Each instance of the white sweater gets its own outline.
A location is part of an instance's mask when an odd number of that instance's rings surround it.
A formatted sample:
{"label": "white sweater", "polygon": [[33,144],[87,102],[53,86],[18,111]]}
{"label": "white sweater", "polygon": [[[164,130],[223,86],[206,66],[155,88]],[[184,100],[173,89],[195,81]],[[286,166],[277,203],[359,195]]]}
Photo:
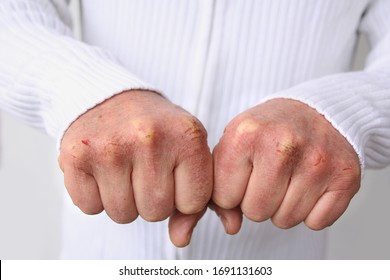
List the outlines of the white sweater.
{"label": "white sweater", "polygon": [[[198,117],[208,130],[211,149],[216,144],[226,124],[238,113],[270,98],[283,97],[299,100],[311,106],[326,117],[352,144],[359,156],[363,167],[382,167],[390,164],[390,0],[130,0],[82,0],[82,18],[83,42],[76,41],[72,36],[65,4],[60,1],[36,0],[0,0],[0,106],[33,126],[41,129],[60,140],[66,128],[82,113],[115,94],[127,89],[144,88],[157,90]],[[301,225],[289,230],[278,230],[270,222],[258,223],[244,221],[242,231],[237,236],[227,236],[214,214],[208,213],[197,226],[190,246],[184,249],[176,249],[169,241],[166,221],[159,223],[147,223],[140,219],[129,225],[116,225],[103,214],[93,217],[83,215],[67,200],[64,213],[63,258],[201,258],[205,259],[220,258],[240,259],[263,258],[323,258],[325,231],[315,233]],[[367,33],[372,48],[365,71],[349,72],[355,48],[358,31]]]}

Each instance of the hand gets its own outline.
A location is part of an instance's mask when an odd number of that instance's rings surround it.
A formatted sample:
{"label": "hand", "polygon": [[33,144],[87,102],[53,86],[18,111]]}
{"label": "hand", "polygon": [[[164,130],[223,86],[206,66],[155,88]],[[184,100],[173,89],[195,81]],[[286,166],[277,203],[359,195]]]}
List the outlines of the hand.
{"label": "hand", "polygon": [[170,225],[170,235],[173,243],[177,246],[184,246],[189,243],[193,228],[204,212],[212,193],[212,158],[207,142],[206,131],[197,119],[179,107],[174,105],[156,93],[145,91],[130,91],[116,95],[82,115],[69,127],[62,139],[59,164],[64,173],[65,185],[75,205],[88,214],[97,214],[104,210],[117,223],[130,223],[139,215],[147,221],[159,221],[171,216]]}
{"label": "hand", "polygon": [[276,226],[284,229],[293,227],[303,221],[311,229],[320,230],[334,223],[346,209],[350,201],[359,188],[361,176],[359,159],[352,146],[325,118],[312,108],[300,102],[286,99],[273,99],[246,111],[238,116],[229,123],[220,141],[213,152],[214,162],[214,190],[213,194],[214,208],[220,216],[227,232],[233,234],[239,231],[242,219],[242,213],[251,220],[258,222],[271,218]]}

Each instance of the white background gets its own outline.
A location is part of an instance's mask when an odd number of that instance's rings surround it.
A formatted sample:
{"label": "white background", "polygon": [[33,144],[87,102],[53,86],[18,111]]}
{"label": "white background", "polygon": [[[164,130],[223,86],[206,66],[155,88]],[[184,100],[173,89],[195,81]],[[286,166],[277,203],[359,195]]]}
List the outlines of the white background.
{"label": "white background", "polygon": [[[56,159],[57,153],[54,140],[43,134],[28,127],[3,112],[0,121],[0,249],[0,259],[54,259],[58,258],[60,247],[61,204],[64,190],[62,174],[57,165]],[[366,171],[360,192],[356,195],[346,213],[330,228],[327,250],[327,259],[390,259],[390,215],[390,168],[378,171]],[[367,51],[367,45],[363,38],[359,45],[355,69],[361,68]]]}

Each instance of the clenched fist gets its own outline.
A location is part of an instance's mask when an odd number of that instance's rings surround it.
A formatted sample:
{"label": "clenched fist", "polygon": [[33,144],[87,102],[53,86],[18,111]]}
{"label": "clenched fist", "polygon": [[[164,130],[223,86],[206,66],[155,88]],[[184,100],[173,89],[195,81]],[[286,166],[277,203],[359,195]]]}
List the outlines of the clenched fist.
{"label": "clenched fist", "polygon": [[360,162],[353,148],[341,134],[318,112],[301,102],[285,99],[273,99],[244,112],[230,122],[214,151],[214,184],[213,201],[228,233],[235,233],[239,231],[243,213],[248,219],[259,222],[271,218],[274,224],[281,228],[290,228],[304,221],[309,228],[319,230],[332,224],[345,210],[360,186]]}
{"label": "clenched fist", "polygon": [[86,214],[97,214],[104,210],[117,223],[130,223],[139,215],[148,221],[159,221],[171,216],[170,225],[170,235],[174,245],[183,246],[188,245],[193,228],[202,215],[212,193],[212,157],[207,142],[206,131],[198,120],[185,111],[154,92],[144,91],[130,91],[116,95],[82,115],[68,128],[62,140],[59,161],[60,166],[64,173],[65,185],[74,203]]}

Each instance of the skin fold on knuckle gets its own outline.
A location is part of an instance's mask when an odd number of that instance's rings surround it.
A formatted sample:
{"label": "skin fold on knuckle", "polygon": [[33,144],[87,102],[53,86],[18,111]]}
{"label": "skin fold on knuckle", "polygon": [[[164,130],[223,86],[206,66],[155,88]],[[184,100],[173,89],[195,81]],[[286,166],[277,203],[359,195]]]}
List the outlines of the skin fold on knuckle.
{"label": "skin fold on knuckle", "polygon": [[276,215],[271,218],[272,223],[277,227],[281,229],[288,229],[293,227],[299,224],[304,220],[299,218],[292,215],[284,215],[282,216]]}
{"label": "skin fold on knuckle", "polygon": [[190,202],[182,201],[184,202],[179,202],[176,206],[179,211],[184,214],[195,214],[200,212],[206,207],[209,200],[204,197],[210,197],[209,194],[205,195],[205,194],[192,198]]}
{"label": "skin fold on knuckle", "polygon": [[231,196],[227,190],[222,186],[215,186],[213,190],[212,196],[212,200],[215,204],[224,209],[231,209],[235,207],[240,203],[239,199],[236,198]]}
{"label": "skin fold on knuckle", "polygon": [[138,217],[138,213],[135,211],[131,211],[124,209],[120,207],[112,207],[108,209],[106,207],[106,212],[111,219],[115,222],[119,224],[127,224],[132,222]]}
{"label": "skin fold on knuckle", "polygon": [[267,220],[272,217],[272,216],[275,211],[276,210],[272,208],[266,200],[264,204],[260,202],[259,205],[257,202],[255,206],[242,203],[241,205],[241,209],[244,215],[250,220],[256,222],[262,222]]}
{"label": "skin fold on knuckle", "polygon": [[155,222],[164,220],[169,217],[172,213],[174,209],[173,201],[171,199],[165,191],[154,188],[148,188],[141,201],[138,201],[137,205],[137,209],[141,217],[145,220],[151,222]]}
{"label": "skin fold on knuckle", "polygon": [[137,210],[139,211],[139,215],[146,221],[151,222],[157,222],[162,221],[169,217],[173,211],[173,208],[172,208],[168,210],[165,208],[159,207],[153,206],[155,207],[148,208],[141,210]]}

